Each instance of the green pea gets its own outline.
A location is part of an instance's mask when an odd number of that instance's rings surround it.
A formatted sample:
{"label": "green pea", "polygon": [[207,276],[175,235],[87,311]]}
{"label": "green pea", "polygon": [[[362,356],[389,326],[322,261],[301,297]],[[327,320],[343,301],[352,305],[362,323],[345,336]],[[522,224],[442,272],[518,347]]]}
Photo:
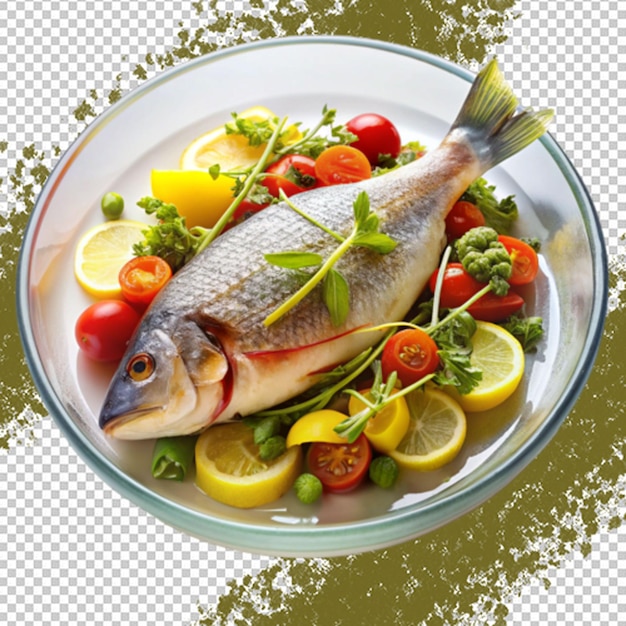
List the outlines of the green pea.
{"label": "green pea", "polygon": [[383,488],[389,488],[393,486],[397,479],[399,472],[398,466],[394,459],[387,456],[381,456],[374,459],[370,464],[369,473],[370,479],[377,485]]}
{"label": "green pea", "polygon": [[124,209],[124,201],[121,195],[114,192],[108,192],[101,198],[101,208],[105,217],[110,220],[119,219]]}
{"label": "green pea", "polygon": [[298,477],[294,483],[294,490],[299,500],[305,504],[310,504],[314,502],[322,495],[323,487],[321,481],[315,476],[309,473],[303,473]]}

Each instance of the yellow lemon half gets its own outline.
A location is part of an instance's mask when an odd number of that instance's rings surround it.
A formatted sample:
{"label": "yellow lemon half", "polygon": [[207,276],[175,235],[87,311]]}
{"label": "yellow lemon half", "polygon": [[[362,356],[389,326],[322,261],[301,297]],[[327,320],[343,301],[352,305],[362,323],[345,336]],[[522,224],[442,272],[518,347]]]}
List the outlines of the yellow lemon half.
{"label": "yellow lemon half", "polygon": [[142,231],[146,229],[147,225],[141,222],[130,220],[113,220],[90,228],[80,239],[75,250],[74,271],[77,281],[90,294],[99,298],[114,298],[120,296],[121,290],[118,278],[119,272],[123,265],[133,257],[133,245],[143,240]]}
{"label": "yellow lemon half", "polygon": [[348,441],[333,430],[336,426],[348,417],[346,415],[337,411],[328,409],[323,409],[306,414],[298,419],[290,428],[286,441],[287,448],[305,443],[316,442],[337,443],[344,444]]}
{"label": "yellow lemon half", "polygon": [[469,394],[461,395],[453,389],[452,395],[466,412],[486,411],[497,406],[510,397],[517,388],[523,376],[525,364],[525,358],[522,346],[516,338],[503,328],[493,323],[478,321],[477,329],[472,338],[473,351],[470,358],[471,364],[482,371],[482,379],[479,383]]}
{"label": "yellow lemon half", "polygon": [[410,414],[410,420],[408,430],[395,450],[390,451],[389,455],[400,465],[414,470],[427,471],[437,469],[453,460],[459,452],[465,440],[466,432],[466,418],[464,412],[457,402],[444,392],[432,389],[423,390],[417,389],[406,396]]}
{"label": "yellow lemon half", "polygon": [[[365,428],[364,433],[374,448],[381,453],[387,453],[395,449],[408,430],[410,419],[408,406],[404,397],[398,397],[388,404],[380,411],[370,418]],[[349,412],[352,416],[366,408],[364,403],[355,396],[351,396],[349,402]],[[369,389],[362,392],[367,398]]]}
{"label": "yellow lemon half", "polygon": [[259,458],[258,447],[254,442],[254,430],[242,423],[231,423],[211,427],[198,438],[195,450],[196,472],[196,484],[205,493],[219,502],[238,508],[250,508],[264,505],[276,500],[289,490],[302,468],[302,452],[299,446],[292,447],[276,459],[265,461]]}

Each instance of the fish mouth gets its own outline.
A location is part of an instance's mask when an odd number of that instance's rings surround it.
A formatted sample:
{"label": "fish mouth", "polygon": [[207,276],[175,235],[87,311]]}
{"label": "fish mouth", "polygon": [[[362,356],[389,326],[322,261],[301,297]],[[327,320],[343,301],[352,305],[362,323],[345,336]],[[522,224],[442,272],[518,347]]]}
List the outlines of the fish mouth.
{"label": "fish mouth", "polygon": [[122,439],[142,439],[146,437],[146,433],[154,428],[154,415],[160,413],[164,413],[168,407],[157,405],[138,408],[132,411],[112,416],[102,413],[100,417],[100,425],[105,434],[113,436]]}

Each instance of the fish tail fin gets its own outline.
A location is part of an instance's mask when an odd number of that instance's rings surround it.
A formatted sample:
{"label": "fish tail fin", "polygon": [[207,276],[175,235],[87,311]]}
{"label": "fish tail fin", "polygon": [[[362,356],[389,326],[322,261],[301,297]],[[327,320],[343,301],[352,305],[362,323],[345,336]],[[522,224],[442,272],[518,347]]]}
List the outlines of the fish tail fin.
{"label": "fish tail fin", "polygon": [[543,135],[554,115],[553,109],[546,109],[535,112],[531,109],[518,110],[518,101],[504,78],[496,60],[492,59],[478,74],[462,107],[451,129],[462,128],[469,133],[471,143],[486,169],[490,168],[513,155]]}

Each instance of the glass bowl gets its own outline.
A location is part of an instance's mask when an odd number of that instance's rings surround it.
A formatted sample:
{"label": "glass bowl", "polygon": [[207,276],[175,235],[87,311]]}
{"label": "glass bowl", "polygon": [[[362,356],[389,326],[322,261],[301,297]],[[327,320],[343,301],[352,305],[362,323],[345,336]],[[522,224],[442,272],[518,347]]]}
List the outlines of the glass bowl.
{"label": "glass bowl", "polygon": [[151,442],[127,442],[108,439],[97,426],[97,416],[113,368],[89,362],[79,353],[73,336],[75,319],[92,300],[77,286],[72,269],[74,247],[82,232],[102,220],[99,205],[101,195],[113,189],[127,198],[126,218],[146,218],[132,202],[150,193],[150,169],[176,168],[183,148],[194,138],[230,119],[230,114],[259,103],[308,127],[318,119],[324,104],[337,109],[339,121],[373,110],[395,121],[404,140],[417,139],[431,149],[444,137],[474,79],[472,73],[424,52],[376,41],[336,37],[302,37],[271,40],[224,50],[175,67],[134,89],[91,123],[59,161],[40,194],[24,236],[17,286],[19,323],[27,360],[40,394],[59,427],[88,465],[118,492],[168,524],[194,536],[243,551],[296,556],[328,556],[377,549],[414,538],[463,515],[498,491],[530,462],[554,435],[581,391],[593,365],[606,312],[607,268],[603,237],[591,199],[571,163],[549,134],[485,175],[502,197],[514,193],[520,212],[516,234],[539,237],[542,242],[540,276],[526,296],[532,313],[543,317],[547,336],[538,353],[530,356],[522,385],[501,409],[470,417],[467,440],[461,454],[449,465],[431,473],[404,472],[393,490],[368,485],[346,495],[325,495],[320,504],[303,505],[291,493],[269,506],[250,510],[233,509],[213,501],[196,488],[192,478],[181,484],[155,480],[150,475]]}

